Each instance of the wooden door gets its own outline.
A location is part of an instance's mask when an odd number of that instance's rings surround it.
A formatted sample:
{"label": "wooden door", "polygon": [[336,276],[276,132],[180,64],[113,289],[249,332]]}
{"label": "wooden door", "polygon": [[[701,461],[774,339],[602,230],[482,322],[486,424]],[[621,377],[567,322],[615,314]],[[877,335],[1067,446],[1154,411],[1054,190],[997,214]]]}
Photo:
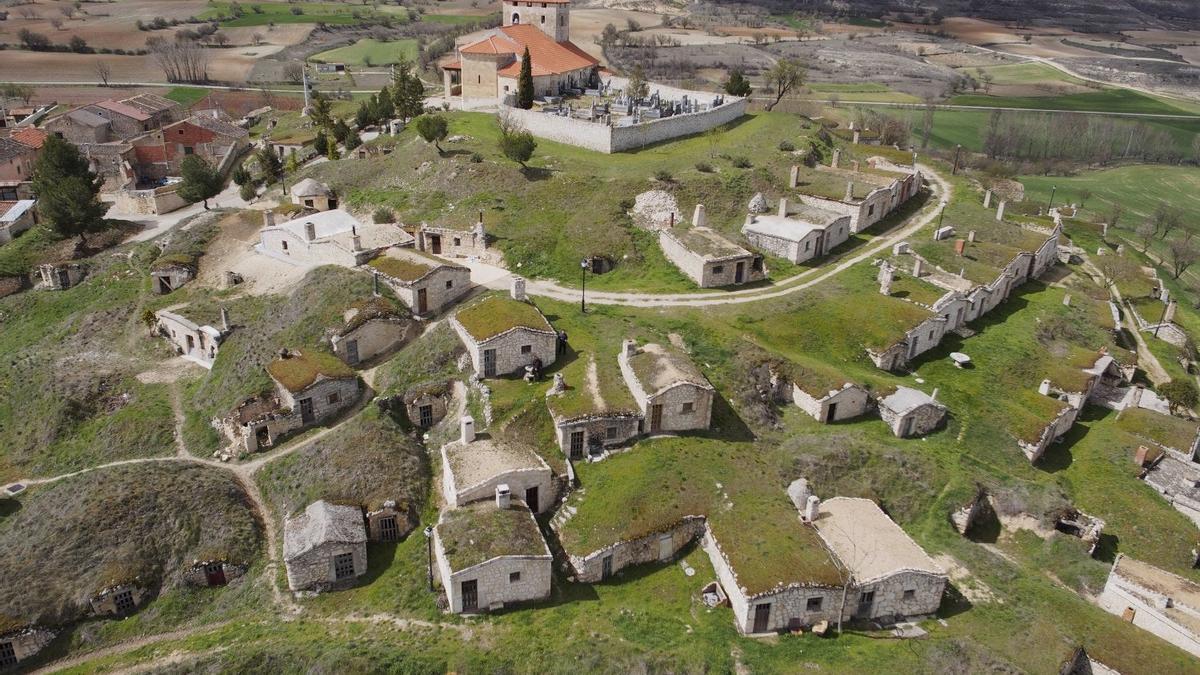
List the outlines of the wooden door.
{"label": "wooden door", "polygon": [[299,400],[299,405],[301,416],[302,424],[310,424],[314,422],[315,418],[312,399],[310,398]]}
{"label": "wooden door", "polygon": [[742,283],[744,276],[744,262],[738,262],[735,267],[735,283]]}
{"label": "wooden door", "polygon": [[131,614],[135,608],[135,604],[130,590],[122,590],[115,595],[114,603],[117,613],[121,615]]}
{"label": "wooden door", "polygon": [[461,582],[462,611],[467,612],[476,611],[478,608],[478,595],[477,580],[469,580]]}
{"label": "wooden door", "polygon": [[525,495],[525,503],[532,513],[538,513],[539,509],[539,491],[537,486],[526,488]]}
{"label": "wooden door", "polygon": [[832,422],[836,420],[837,403],[831,403],[827,410],[826,422]]}
{"label": "wooden door", "polygon": [[662,421],[662,404],[653,404],[651,408],[650,433],[656,433],[661,429]]}
{"label": "wooden door", "polygon": [[351,364],[357,364],[360,359],[357,340],[351,340],[347,342],[347,361]]}
{"label": "wooden door", "polygon": [[753,633],[766,633],[769,629],[769,623],[771,603],[763,603],[755,605]]}
{"label": "wooden door", "polygon": [[430,249],[433,254],[441,254],[442,250],[441,241],[441,235],[430,235]]}
{"label": "wooden door", "polygon": [[483,351],[483,373],[484,377],[494,377],[496,374],[496,351],[493,349],[488,349]]}
{"label": "wooden door", "polygon": [[206,577],[206,581],[209,586],[224,586],[227,582],[223,568],[223,564],[218,562],[205,565],[204,569]]}
{"label": "wooden door", "polygon": [[417,314],[424,314],[428,311],[427,298],[427,289],[421,288],[417,290]]}
{"label": "wooden door", "polygon": [[604,556],[602,560],[602,580],[606,580],[612,576],[612,554]]}

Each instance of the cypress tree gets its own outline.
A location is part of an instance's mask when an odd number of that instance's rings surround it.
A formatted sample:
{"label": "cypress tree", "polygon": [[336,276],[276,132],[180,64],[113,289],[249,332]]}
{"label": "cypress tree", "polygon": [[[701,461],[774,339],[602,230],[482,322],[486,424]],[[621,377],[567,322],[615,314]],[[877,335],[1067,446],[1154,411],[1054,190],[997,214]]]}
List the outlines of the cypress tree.
{"label": "cypress tree", "polygon": [[522,59],[518,81],[517,96],[517,106],[527,110],[532,108],[534,96],[534,89],[531,66],[531,58],[528,48],[526,46]]}

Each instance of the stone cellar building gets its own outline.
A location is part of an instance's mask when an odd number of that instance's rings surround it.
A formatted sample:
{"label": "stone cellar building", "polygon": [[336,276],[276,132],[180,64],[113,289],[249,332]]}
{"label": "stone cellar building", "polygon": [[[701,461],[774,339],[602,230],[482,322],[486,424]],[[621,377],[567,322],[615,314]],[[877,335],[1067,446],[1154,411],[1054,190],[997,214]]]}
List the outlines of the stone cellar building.
{"label": "stone cellar building", "polygon": [[705,377],[689,358],[674,348],[652,343],[646,344],[639,348],[633,340],[625,340],[618,360],[626,383],[645,419],[644,431],[650,434],[708,429],[710,424],[715,390]]}
{"label": "stone cellar building", "polygon": [[539,362],[542,368],[552,365],[557,358],[558,336],[545,317],[532,302],[525,300],[523,291],[517,294],[521,299],[506,298],[498,295],[492,295],[459,310],[450,320],[451,325],[459,336],[470,356],[476,374],[484,379],[509,375],[523,375],[526,367]]}
{"label": "stone cellar building", "polygon": [[332,504],[323,500],[310,503],[303,513],[285,520],[283,552],[289,588],[294,591],[309,590],[326,590],[352,585],[355,579],[367,571],[366,531],[361,507]]}

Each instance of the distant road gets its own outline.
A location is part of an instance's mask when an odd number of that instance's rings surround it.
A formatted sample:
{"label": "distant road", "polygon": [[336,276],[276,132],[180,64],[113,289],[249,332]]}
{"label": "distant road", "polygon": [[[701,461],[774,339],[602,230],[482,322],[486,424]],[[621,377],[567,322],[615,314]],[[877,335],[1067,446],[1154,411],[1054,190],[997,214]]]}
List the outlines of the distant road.
{"label": "distant road", "polygon": [[[984,111],[1040,112],[1045,113],[1072,113],[1092,115],[1144,118],[1175,119],[1193,119],[1200,120],[1200,114],[1173,114],[1083,110],[994,106],[976,106],[934,103],[935,108],[939,110]],[[792,99],[790,100],[827,104],[836,103],[841,106],[869,106],[920,109],[924,107],[924,103],[900,102],[852,101],[825,99]],[[752,100],[773,101],[773,97],[752,97]]]}
{"label": "distant road", "polygon": [[[21,84],[37,86],[81,86],[111,88],[142,87],[164,87],[168,88],[181,87],[192,87],[216,90],[239,91],[264,91],[263,87],[248,84],[239,86],[180,83],[146,82],[111,82],[106,86],[97,81],[15,81],[8,81],[14,84]],[[291,88],[265,88],[265,90],[274,93],[285,93],[298,94],[303,93],[298,84]],[[344,90],[352,94],[373,94],[378,93],[379,89],[369,89],[365,90]]]}

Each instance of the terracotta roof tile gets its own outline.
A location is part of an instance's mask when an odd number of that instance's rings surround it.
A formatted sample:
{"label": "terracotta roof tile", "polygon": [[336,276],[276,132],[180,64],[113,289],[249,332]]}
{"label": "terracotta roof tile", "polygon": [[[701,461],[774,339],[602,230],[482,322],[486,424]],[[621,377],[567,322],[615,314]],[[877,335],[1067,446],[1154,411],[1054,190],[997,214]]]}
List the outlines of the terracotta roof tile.
{"label": "terracotta roof tile", "polygon": [[149,121],[150,115],[130,105],[117,101],[107,100],[98,102],[93,105],[122,115],[140,121]]}
{"label": "terracotta roof tile", "polygon": [[[499,32],[515,43],[521,52],[528,48],[532,62],[533,75],[543,75],[563,73],[598,65],[598,61],[569,42],[556,42],[537,27],[530,25],[517,25],[500,28]],[[519,75],[519,64],[511,64],[500,70],[501,75]]]}
{"label": "terracotta roof tile", "polygon": [[516,43],[500,35],[493,35],[460,49],[460,53],[473,54],[513,54],[517,52],[518,46]]}
{"label": "terracotta roof tile", "polygon": [[11,135],[11,139],[29,147],[36,149],[41,148],[44,143],[47,136],[46,132],[40,129],[32,127],[25,127],[16,131]]}

